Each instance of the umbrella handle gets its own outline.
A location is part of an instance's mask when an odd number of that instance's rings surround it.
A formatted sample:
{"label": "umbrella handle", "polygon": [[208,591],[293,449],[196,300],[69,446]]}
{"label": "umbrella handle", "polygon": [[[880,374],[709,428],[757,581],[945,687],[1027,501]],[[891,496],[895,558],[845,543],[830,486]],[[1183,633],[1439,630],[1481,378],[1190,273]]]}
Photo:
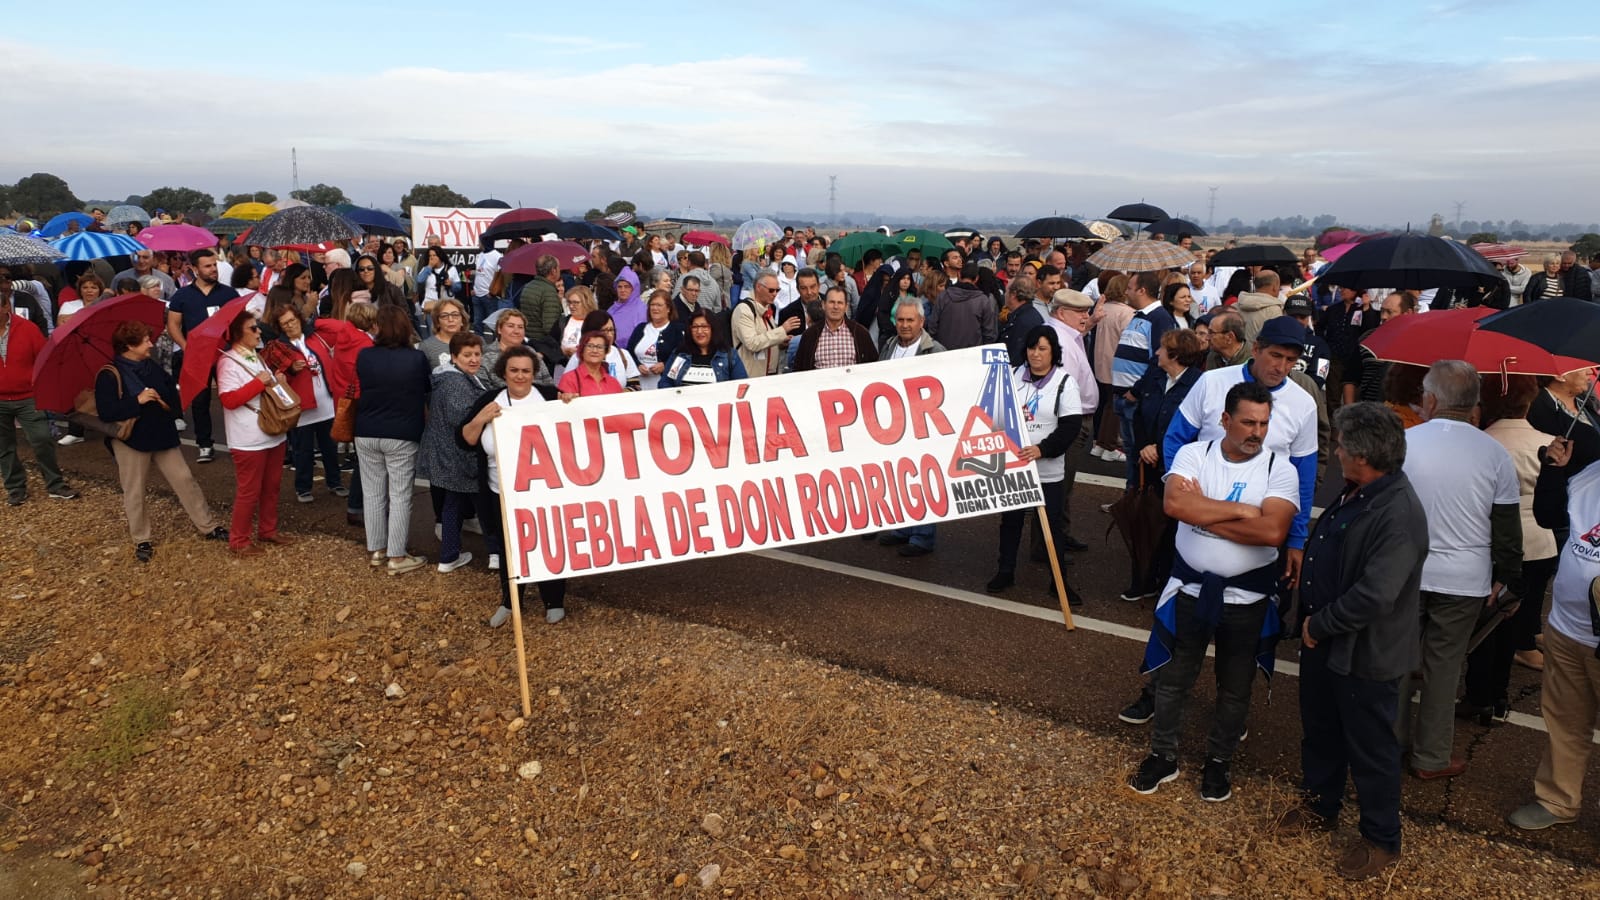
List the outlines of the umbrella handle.
{"label": "umbrella handle", "polygon": [[1595,383],[1591,382],[1583,394],[1578,398],[1579,402],[1577,403],[1578,413],[1568,425],[1563,438],[1570,440],[1572,432],[1580,416],[1588,418],[1588,403],[1593,400]]}

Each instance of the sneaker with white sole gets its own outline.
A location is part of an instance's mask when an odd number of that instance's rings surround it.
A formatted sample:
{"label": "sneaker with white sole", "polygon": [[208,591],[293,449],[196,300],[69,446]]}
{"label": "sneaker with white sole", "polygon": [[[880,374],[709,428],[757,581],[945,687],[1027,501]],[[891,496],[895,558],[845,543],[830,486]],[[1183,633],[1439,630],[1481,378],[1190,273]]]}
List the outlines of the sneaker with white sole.
{"label": "sneaker with white sole", "polygon": [[1178,778],[1179,771],[1176,759],[1169,759],[1157,753],[1151,753],[1143,762],[1135,774],[1130,777],[1128,784],[1136,793],[1148,795],[1153,793],[1162,785]]}
{"label": "sneaker with white sole", "polygon": [[1126,454],[1120,450],[1109,450],[1104,453],[1101,458],[1105,461],[1111,463],[1125,463],[1127,459]]}
{"label": "sneaker with white sole", "polygon": [[66,500],[75,500],[80,499],[81,494],[73,488],[63,486],[59,488],[49,490],[48,495],[51,499]]}
{"label": "sneaker with white sole", "polygon": [[69,446],[85,442],[85,438],[69,433],[59,438],[56,442],[59,446]]}
{"label": "sneaker with white sole", "polygon": [[301,503],[312,503],[314,499],[313,495],[309,492],[297,493],[297,501]]}
{"label": "sneaker with white sole", "polygon": [[187,425],[184,419],[180,418],[175,420],[174,424],[177,431],[182,431],[186,430]]}
{"label": "sneaker with white sole", "polygon": [[488,557],[487,568],[492,571],[498,571],[501,567],[501,558],[500,554],[491,553]]}
{"label": "sneaker with white sole", "polygon": [[407,573],[421,568],[426,564],[424,559],[419,556],[408,556],[398,559],[389,559],[385,564],[386,572],[392,576]]}
{"label": "sneaker with white sole", "polygon": [[492,615],[488,623],[491,628],[498,628],[503,626],[511,618],[512,610],[508,607],[504,606],[497,608],[496,612]]}
{"label": "sneaker with white sole", "polygon": [[1222,802],[1231,798],[1231,782],[1229,774],[1229,762],[1214,758],[1208,758],[1203,769],[1200,791],[1203,800],[1209,802]]}
{"label": "sneaker with white sole", "polygon": [[212,462],[214,458],[214,452],[212,447],[202,447],[197,449],[197,456],[196,463],[203,464]]}
{"label": "sneaker with white sole", "polygon": [[1093,458],[1102,458],[1105,451],[1099,444],[1093,444],[1089,453]]}
{"label": "sneaker with white sole", "polygon": [[473,558],[471,552],[461,551],[454,561],[448,562],[441,561],[437,566],[438,573],[447,573],[452,572],[470,563]]}
{"label": "sneaker with white sole", "polygon": [[436,540],[442,540],[442,523],[436,523],[434,530]]}

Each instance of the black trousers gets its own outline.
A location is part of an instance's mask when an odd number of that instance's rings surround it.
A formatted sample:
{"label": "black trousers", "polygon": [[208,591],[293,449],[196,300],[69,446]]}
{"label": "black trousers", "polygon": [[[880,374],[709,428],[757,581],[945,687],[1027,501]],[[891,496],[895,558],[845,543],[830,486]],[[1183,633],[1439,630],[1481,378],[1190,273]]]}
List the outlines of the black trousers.
{"label": "black trousers", "polygon": [[[1027,509],[1014,509],[1002,513],[1000,517],[998,572],[1014,575]],[[1041,485],[1044,501],[1043,509],[1048,518],[1054,539],[1059,542],[1066,534],[1061,512],[1064,506],[1064,485],[1062,481],[1045,482]]]}
{"label": "black trousers", "polygon": [[[510,609],[510,557],[504,544],[500,496],[487,489],[480,489],[476,499],[477,514],[484,531],[485,542],[490,553],[501,554],[501,565],[498,572],[501,592],[501,606]],[[538,583],[539,594],[546,609],[563,608],[566,592],[567,578],[543,581]]]}
{"label": "black trousers", "polygon": [[1524,561],[1523,569],[1526,595],[1517,611],[1506,621],[1497,626],[1468,657],[1465,679],[1465,700],[1470,706],[1484,707],[1508,702],[1508,689],[1515,652],[1535,649],[1534,637],[1539,631],[1545,592],[1554,574],[1559,557],[1553,556],[1544,559]]}
{"label": "black trousers", "polygon": [[1328,668],[1329,646],[1326,641],[1315,648],[1302,648],[1300,660],[1299,704],[1302,727],[1302,786],[1311,809],[1330,820],[1338,816],[1345,793],[1347,780],[1355,784],[1360,812],[1359,831],[1367,840],[1394,853],[1400,850],[1401,748],[1394,728],[1399,700],[1399,680],[1374,681],[1336,673]]}

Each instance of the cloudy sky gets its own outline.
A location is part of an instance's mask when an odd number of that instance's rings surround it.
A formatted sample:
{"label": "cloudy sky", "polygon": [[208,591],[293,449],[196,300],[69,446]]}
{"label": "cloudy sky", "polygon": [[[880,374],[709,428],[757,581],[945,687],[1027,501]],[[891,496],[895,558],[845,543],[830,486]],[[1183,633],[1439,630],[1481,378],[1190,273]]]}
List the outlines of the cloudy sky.
{"label": "cloudy sky", "polygon": [[358,203],[392,207],[413,182],[446,183],[464,194],[578,212],[623,197],[654,211],[687,204],[718,212],[826,211],[829,175],[838,175],[838,209],[921,215],[1102,215],[1117,204],[1143,199],[1204,221],[1214,185],[1217,221],[1329,212],[1351,223],[1423,222],[1464,202],[1463,218],[1593,222],[1600,214],[1600,19],[1577,1],[1233,0],[1225,4],[1139,0],[1111,4],[990,2],[719,4],[346,3],[282,1],[260,7],[164,0],[72,16],[37,1],[11,10],[0,50],[0,113],[7,125],[0,183],[40,170],[64,176],[80,197],[119,198],[171,183],[223,193],[290,188],[290,147],[298,148],[300,184],[335,183]]}

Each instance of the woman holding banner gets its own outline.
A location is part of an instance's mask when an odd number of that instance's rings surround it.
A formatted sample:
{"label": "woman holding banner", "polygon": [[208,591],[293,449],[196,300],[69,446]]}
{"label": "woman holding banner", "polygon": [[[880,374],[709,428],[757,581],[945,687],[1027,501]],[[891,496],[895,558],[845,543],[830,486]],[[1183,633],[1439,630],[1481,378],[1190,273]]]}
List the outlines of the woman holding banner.
{"label": "woman holding banner", "polygon": [[[501,627],[511,617],[510,564],[497,565],[498,557],[504,552],[500,476],[496,453],[494,421],[506,408],[545,401],[533,386],[537,364],[533,350],[525,346],[514,346],[502,352],[496,365],[496,375],[506,386],[500,391],[486,391],[472,406],[459,430],[461,445],[482,451],[477,509],[485,527],[485,539],[491,553],[490,568],[499,568],[501,585],[501,604],[489,621],[490,627]],[[546,623],[555,624],[564,618],[565,579],[553,579],[539,582],[539,591],[546,609]]]}
{"label": "woman holding banner", "polygon": [[[1062,351],[1055,330],[1046,324],[1030,329],[1025,339],[1025,363],[1014,368],[1012,379],[1028,441],[1018,450],[1021,458],[1036,461],[1044,499],[1041,514],[1045,516],[1052,535],[1065,535],[1060,513],[1064,506],[1064,455],[1081,429],[1081,403],[1078,388],[1062,364]],[[1016,509],[1001,513],[998,571],[985,587],[989,593],[998,593],[1012,586],[1026,511]]]}
{"label": "woman holding banner", "polygon": [[677,350],[666,363],[658,386],[664,388],[746,379],[748,375],[738,354],[731,351],[714,326],[712,314],[703,309],[698,309],[689,316],[683,341]]}

